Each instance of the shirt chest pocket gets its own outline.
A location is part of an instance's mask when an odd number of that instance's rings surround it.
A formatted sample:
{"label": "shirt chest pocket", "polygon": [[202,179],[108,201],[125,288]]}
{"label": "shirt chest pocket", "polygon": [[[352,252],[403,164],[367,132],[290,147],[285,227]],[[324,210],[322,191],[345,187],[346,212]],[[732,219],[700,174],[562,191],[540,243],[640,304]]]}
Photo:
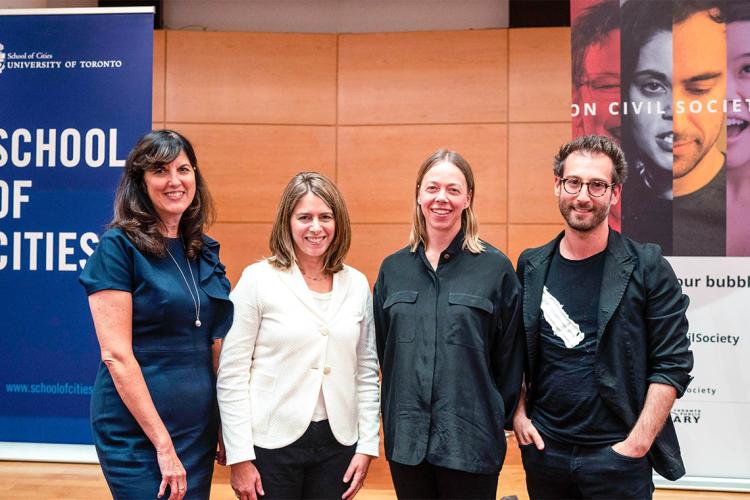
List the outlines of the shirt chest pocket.
{"label": "shirt chest pocket", "polygon": [[387,312],[389,320],[388,338],[394,338],[396,342],[413,342],[415,338],[417,310],[416,303],[419,293],[416,291],[398,291],[388,296],[384,302],[383,309]]}
{"label": "shirt chest pocket", "polygon": [[494,310],[492,302],[485,297],[461,293],[450,293],[448,298],[450,325],[446,338],[447,344],[459,345],[484,351],[486,339],[488,336]]}

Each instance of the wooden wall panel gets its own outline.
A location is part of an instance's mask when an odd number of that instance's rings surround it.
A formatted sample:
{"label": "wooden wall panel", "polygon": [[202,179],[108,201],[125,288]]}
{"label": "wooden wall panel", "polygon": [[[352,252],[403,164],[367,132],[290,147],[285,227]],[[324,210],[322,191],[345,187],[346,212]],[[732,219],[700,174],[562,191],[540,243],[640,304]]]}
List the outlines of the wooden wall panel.
{"label": "wooden wall panel", "polygon": [[462,31],[339,35],[339,124],[455,123],[500,122],[507,121],[507,30],[488,30],[484,31]]}
{"label": "wooden wall panel", "polygon": [[336,115],[336,35],[287,34],[283,33],[198,32],[169,31],[167,35],[166,96],[166,121],[179,122],[287,124],[335,124]]}
{"label": "wooden wall panel", "polygon": [[519,255],[524,249],[540,246],[555,238],[564,227],[561,216],[559,224],[528,224],[518,225],[512,224],[508,226],[508,255],[515,267]]}
{"label": "wooden wall panel", "polygon": [[245,267],[269,255],[268,243],[272,226],[272,223],[217,223],[209,229],[208,234],[221,244],[220,255],[221,260],[225,265],[228,276],[234,288]]}
{"label": "wooden wall panel", "polygon": [[282,190],[294,174],[304,170],[318,171],[335,179],[335,129],[331,127],[252,125],[181,124],[167,124],[186,135],[194,145],[199,164],[203,170],[216,204],[219,222],[273,222]]}
{"label": "wooden wall panel", "polygon": [[483,223],[481,219],[479,219],[479,230],[480,238],[490,244],[504,253],[507,253],[507,225],[503,224],[497,224]]}
{"label": "wooden wall panel", "polygon": [[420,163],[441,146],[460,151],[474,167],[478,188],[476,204],[481,236],[515,260],[521,249],[548,241],[562,226],[552,187],[551,161],[560,144],[569,139],[570,66],[569,28],[339,35],[311,35],[243,33],[155,32],[154,39],[153,127],[175,127],[192,140],[217,205],[220,221],[211,231],[224,245],[223,254],[234,283],[245,265],[267,253],[267,239],[281,191],[293,174],[301,170],[318,170],[335,179],[343,191],[352,215],[354,240],[347,262],[363,271],[372,282],[383,258],[406,244],[413,201],[413,182]]}
{"label": "wooden wall panel", "polygon": [[556,223],[559,219],[559,212],[554,194],[554,177],[552,169],[553,159],[560,146],[570,139],[570,125],[566,123],[509,124],[509,223]]}
{"label": "wooden wall panel", "polygon": [[509,121],[516,122],[570,122],[571,81],[570,28],[533,28],[531,29],[511,29],[509,35]]}
{"label": "wooden wall panel", "polygon": [[500,124],[489,125],[446,125],[339,127],[338,140],[338,183],[346,198],[353,220],[359,222],[410,223],[416,172],[423,161],[439,147],[458,150],[473,167],[478,192],[475,207],[480,221],[487,223],[506,223],[506,176],[507,126]]}
{"label": "wooden wall panel", "polygon": [[356,268],[367,276],[370,286],[374,285],[380,265],[384,258],[407,245],[410,228],[410,224],[352,224],[352,243],[346,263]]}
{"label": "wooden wall panel", "polygon": [[154,33],[153,75],[152,90],[152,121],[157,122],[164,122],[165,92],[165,77],[166,55],[166,33],[162,30],[156,30]]}

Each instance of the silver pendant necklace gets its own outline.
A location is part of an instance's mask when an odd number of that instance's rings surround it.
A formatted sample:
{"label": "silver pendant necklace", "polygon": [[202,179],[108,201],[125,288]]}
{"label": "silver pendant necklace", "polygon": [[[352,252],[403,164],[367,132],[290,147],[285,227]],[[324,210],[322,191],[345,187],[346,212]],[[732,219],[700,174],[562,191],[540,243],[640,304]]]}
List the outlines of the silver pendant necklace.
{"label": "silver pendant necklace", "polygon": [[165,248],[168,254],[178,269],[186,285],[194,304],[196,317],[194,324],[196,328],[201,326],[200,315],[200,298],[197,285],[188,259],[186,250],[183,242],[181,239],[185,253],[187,264],[195,290],[195,296],[184,273],[166,245]]}

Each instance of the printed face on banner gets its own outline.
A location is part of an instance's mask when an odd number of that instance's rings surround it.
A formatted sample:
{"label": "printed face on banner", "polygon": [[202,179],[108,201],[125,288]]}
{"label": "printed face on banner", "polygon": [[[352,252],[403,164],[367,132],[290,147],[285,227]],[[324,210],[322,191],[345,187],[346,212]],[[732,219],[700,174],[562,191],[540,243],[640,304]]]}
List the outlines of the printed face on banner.
{"label": "printed face on banner", "polygon": [[644,154],[648,156],[649,164],[666,171],[672,171],[672,133],[672,32],[660,31],[641,47],[635,71],[628,89],[628,100],[647,104],[641,107],[642,112],[631,115],[633,137]]}
{"label": "printed face on banner", "polygon": [[750,111],[747,106],[750,101],[750,20],[730,22],[727,26],[727,98],[729,102],[727,114],[727,191],[726,207],[727,225],[727,255],[736,256],[750,256],[750,226],[747,222],[747,215],[750,211],[750,133],[747,129],[750,122]]}
{"label": "printed face on banner", "polygon": [[192,202],[196,191],[196,185],[195,172],[184,152],[183,151],[170,163],[152,171],[144,172],[144,182],[150,199],[158,215],[163,222],[179,221],[182,215]]}
{"label": "printed face on banner", "polygon": [[700,165],[704,158],[714,159],[720,154],[716,145],[724,121],[723,106],[726,84],[726,25],[715,21],[711,18],[707,10],[692,15],[682,22],[673,26],[674,62],[674,112],[673,177],[678,178],[684,176]]}
{"label": "printed face on banner", "polygon": [[[559,209],[569,227],[578,231],[585,232],[593,230],[606,222],[611,206],[617,204],[619,199],[620,187],[608,188],[604,195],[598,197],[590,196],[588,186],[582,186],[580,191],[576,194],[570,194],[565,190],[561,179],[555,177],[555,194],[558,198]],[[603,154],[586,154],[575,152],[566,157],[563,173],[565,179],[575,178],[584,182],[599,181],[609,184],[612,182],[614,167],[611,159]]]}
{"label": "printed face on banner", "polygon": [[[622,120],[619,111],[621,88],[621,76],[620,59],[621,43],[619,6],[616,0],[573,0],[571,4],[572,37],[571,42],[573,67],[572,118],[572,134],[574,138],[586,135],[599,135],[609,137],[620,143]],[[609,224],[616,231],[621,231],[620,206],[612,206],[609,217]]]}
{"label": "printed face on banner", "polygon": [[620,67],[619,63],[620,45],[619,31],[614,30],[600,43],[593,44],[586,49],[583,65],[583,83],[577,90],[576,99],[580,106],[594,105],[597,112],[593,114],[580,113],[576,122],[577,136],[594,134],[611,137],[619,141],[620,137],[620,118],[618,114],[609,112],[610,104],[619,100],[620,94]]}
{"label": "printed face on banner", "polygon": [[750,98],[750,21],[733,22],[727,26],[727,74],[727,99],[731,101],[739,101],[741,105],[735,107],[730,104],[727,116],[727,167],[731,169],[743,167],[750,167],[750,130],[747,130],[750,123],[750,112],[746,101]]}

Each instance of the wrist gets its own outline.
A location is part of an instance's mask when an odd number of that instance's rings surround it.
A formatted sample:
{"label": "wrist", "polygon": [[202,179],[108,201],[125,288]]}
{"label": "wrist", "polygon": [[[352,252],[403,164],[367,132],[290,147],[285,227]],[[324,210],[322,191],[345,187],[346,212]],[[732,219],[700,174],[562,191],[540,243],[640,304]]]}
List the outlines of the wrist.
{"label": "wrist", "polygon": [[239,470],[245,468],[252,468],[253,466],[252,461],[248,460],[244,460],[246,461],[237,462],[230,465],[230,468]]}
{"label": "wrist", "polygon": [[637,440],[629,437],[622,443],[625,445],[632,455],[639,456],[643,456],[647,454],[650,448],[651,443],[647,443],[642,440]]}
{"label": "wrist", "polygon": [[167,454],[171,453],[174,449],[173,446],[169,445],[165,445],[163,446],[155,446],[156,453],[159,454]]}
{"label": "wrist", "polygon": [[528,417],[524,408],[522,408],[519,406],[516,410],[513,416],[513,422],[516,423],[524,422],[528,420]]}
{"label": "wrist", "polygon": [[173,448],[173,444],[169,435],[165,437],[160,437],[156,439],[153,443],[154,447],[158,453],[166,453],[170,452]]}

